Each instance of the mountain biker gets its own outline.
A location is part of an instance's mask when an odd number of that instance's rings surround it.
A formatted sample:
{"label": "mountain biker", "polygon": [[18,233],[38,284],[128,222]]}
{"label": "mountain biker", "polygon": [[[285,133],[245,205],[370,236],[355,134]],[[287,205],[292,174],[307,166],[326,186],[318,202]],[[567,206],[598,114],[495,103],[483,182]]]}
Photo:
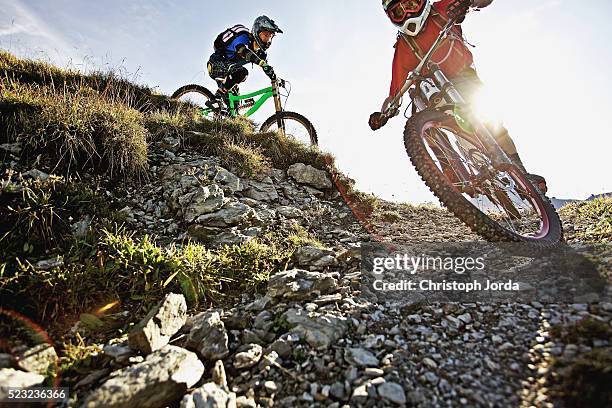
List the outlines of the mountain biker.
{"label": "mountain biker", "polygon": [[[382,0],[383,7],[389,19],[399,30],[395,48],[389,97],[385,99],[381,111],[385,110],[391,101],[400,91],[407,78],[408,74],[416,68],[421,58],[430,48],[449,19],[447,8],[458,0],[442,0],[435,3],[431,0]],[[447,39],[433,55],[432,61],[436,63],[468,102],[472,101],[482,84],[473,65],[473,57],[463,38],[460,20]],[[502,127],[494,133],[495,139],[510,158],[520,169],[527,173],[515,146],[506,129]],[[380,111],[370,115],[369,124],[372,130],[376,130],[385,125],[388,119]],[[544,177],[533,174],[527,174],[545,193],[546,185]],[[471,0],[470,7],[483,8],[491,4],[493,0]]]}
{"label": "mountain biker", "polygon": [[214,43],[215,52],[211,55],[207,64],[208,74],[218,83],[218,89],[215,94],[215,100],[210,100],[205,103],[211,109],[219,108],[219,102],[229,106],[228,92],[233,89],[237,92],[237,85],[245,81],[248,75],[248,70],[243,66],[249,63],[260,65],[264,72],[271,80],[275,80],[276,76],[272,67],[267,64],[267,51],[271,45],[272,40],[277,33],[284,33],[273,20],[266,16],[260,16],[255,19],[251,32],[244,25],[236,25],[219,34]]}

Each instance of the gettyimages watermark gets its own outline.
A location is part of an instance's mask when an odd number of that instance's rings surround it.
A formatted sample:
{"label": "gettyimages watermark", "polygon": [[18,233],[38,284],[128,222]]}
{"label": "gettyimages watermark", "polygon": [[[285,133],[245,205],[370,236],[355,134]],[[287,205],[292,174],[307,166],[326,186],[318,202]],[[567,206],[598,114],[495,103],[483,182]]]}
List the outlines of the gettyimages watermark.
{"label": "gettyimages watermark", "polygon": [[[391,244],[363,244],[362,251],[363,292],[379,301],[413,301],[417,300],[444,301],[470,301],[491,302],[524,301],[586,303],[602,301],[610,298],[610,288],[605,278],[605,265],[599,265],[593,260],[592,253],[586,250],[579,251],[568,246],[561,246],[543,251],[534,249],[526,245],[506,243],[496,244],[476,242],[472,243],[425,243],[400,246]],[[610,246],[599,246],[596,251],[605,259],[610,257]]]}

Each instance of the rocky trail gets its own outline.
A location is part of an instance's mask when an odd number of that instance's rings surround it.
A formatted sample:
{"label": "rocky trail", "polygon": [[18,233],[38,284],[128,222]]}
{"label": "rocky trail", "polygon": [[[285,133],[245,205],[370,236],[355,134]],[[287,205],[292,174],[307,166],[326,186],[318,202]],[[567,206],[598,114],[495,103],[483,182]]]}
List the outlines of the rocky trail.
{"label": "rocky trail", "polygon": [[[71,380],[72,398],[66,405],[90,407],[338,407],[353,406],[376,407],[403,406],[433,407],[450,406],[556,406],[549,389],[552,359],[571,359],[592,349],[609,347],[609,339],[601,339],[589,345],[567,343],[551,337],[551,327],[588,318],[611,326],[612,305],[519,303],[439,303],[399,301],[376,302],[362,290],[361,245],[379,240],[400,243],[473,241],[480,239],[444,209],[382,202],[365,229],[339,195],[326,172],[299,163],[285,171],[276,169],[263,177],[248,180],[220,167],[214,158],[200,156],[183,148],[179,139],[167,137],[158,142],[152,153],[150,182],[124,192],[122,212],[133,230],[157,236],[161,243],[179,243],[194,237],[213,246],[244,243],[270,231],[301,227],[313,233],[323,246],[304,246],[296,252],[291,266],[271,277],[264,294],[243,296],[234,303],[188,315],[184,295],[170,294],[125,336],[106,341],[91,371]],[[1,382],[26,385],[40,384],[41,367],[53,360],[54,353],[42,348],[29,360],[26,355],[19,359],[19,371],[9,368],[0,369]]]}

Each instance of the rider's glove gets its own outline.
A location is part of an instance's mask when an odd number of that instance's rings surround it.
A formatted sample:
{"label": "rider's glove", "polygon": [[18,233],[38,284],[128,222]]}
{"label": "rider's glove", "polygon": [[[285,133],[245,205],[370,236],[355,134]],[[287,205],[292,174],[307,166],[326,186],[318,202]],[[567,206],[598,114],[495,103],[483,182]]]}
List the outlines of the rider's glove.
{"label": "rider's glove", "polygon": [[266,64],[262,66],[262,68],[265,74],[273,81],[276,79],[276,75],[273,68],[269,65]]}
{"label": "rider's glove", "polygon": [[450,19],[455,20],[456,23],[462,23],[464,20],[469,8],[474,0],[453,0],[448,4],[447,9],[447,14]]}
{"label": "rider's glove", "polygon": [[369,125],[372,130],[376,130],[381,128],[382,127],[387,123],[388,119],[388,117],[387,117],[380,112],[375,112],[370,115],[369,121]]}
{"label": "rider's glove", "polygon": [[479,8],[479,9],[482,8],[489,6],[492,2],[494,0],[471,0],[471,3],[472,7]]}

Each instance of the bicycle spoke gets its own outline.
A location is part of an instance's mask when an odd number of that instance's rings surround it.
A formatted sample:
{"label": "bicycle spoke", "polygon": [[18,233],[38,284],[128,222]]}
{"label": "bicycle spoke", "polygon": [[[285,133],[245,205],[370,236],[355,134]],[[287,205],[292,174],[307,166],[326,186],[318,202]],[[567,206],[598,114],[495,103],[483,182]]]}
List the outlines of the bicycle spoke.
{"label": "bicycle spoke", "polygon": [[[495,170],[482,147],[478,147],[470,142],[461,140],[455,133],[444,128],[429,129],[424,135],[424,141],[431,157],[438,168],[446,177],[451,185],[463,192],[467,199],[472,201],[473,205],[482,212],[495,217],[509,230],[517,234],[526,234],[523,230],[528,229],[535,217],[539,212],[529,198],[532,194],[527,190],[508,173]],[[465,181],[458,170],[459,166],[463,167],[470,178]],[[484,172],[491,172],[491,177]]]}

